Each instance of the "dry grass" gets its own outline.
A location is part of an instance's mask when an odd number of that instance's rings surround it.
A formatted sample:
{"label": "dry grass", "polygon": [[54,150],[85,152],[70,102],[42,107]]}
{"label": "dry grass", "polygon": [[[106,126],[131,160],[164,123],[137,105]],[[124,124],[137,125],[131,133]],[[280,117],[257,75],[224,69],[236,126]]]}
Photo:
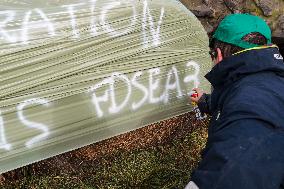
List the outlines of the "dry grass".
{"label": "dry grass", "polygon": [[189,180],[190,173],[200,159],[200,151],[204,147],[207,136],[207,124],[208,120],[204,122],[196,121],[193,113],[189,113],[182,116],[177,117],[122,135],[82,148],[78,150],[54,157],[44,161],[34,164],[3,174],[2,188],[183,188]]}

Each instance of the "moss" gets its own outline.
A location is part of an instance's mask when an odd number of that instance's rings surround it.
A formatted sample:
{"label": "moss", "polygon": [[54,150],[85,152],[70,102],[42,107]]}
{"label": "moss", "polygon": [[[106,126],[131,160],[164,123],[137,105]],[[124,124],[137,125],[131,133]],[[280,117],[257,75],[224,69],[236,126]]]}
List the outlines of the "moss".
{"label": "moss", "polygon": [[[5,175],[7,180],[2,184],[2,188],[85,188],[111,189],[126,188],[139,188],[143,189],[160,188],[182,188],[190,181],[190,174],[197,164],[200,159],[200,151],[204,148],[207,136],[207,123],[198,122],[192,118],[179,118],[173,120],[181,121],[180,127],[175,128],[169,132],[168,140],[164,143],[157,143],[153,142],[152,145],[137,148],[113,150],[98,159],[86,159],[74,152],[65,154],[49,160],[22,168]],[[167,129],[164,124],[157,124],[161,127],[155,130],[163,131]],[[141,133],[140,130],[135,133]],[[46,171],[39,172],[44,169]],[[116,139],[111,139],[110,142]]]}

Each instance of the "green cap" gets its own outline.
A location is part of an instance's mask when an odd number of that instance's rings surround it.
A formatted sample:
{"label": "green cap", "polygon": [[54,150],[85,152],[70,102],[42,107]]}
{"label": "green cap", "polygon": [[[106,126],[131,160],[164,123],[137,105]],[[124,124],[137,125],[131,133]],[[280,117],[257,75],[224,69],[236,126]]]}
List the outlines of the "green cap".
{"label": "green cap", "polygon": [[247,48],[251,48],[259,46],[259,45],[246,42],[241,39],[246,35],[254,32],[258,32],[264,36],[265,36],[267,40],[267,44],[271,44],[271,31],[269,27],[265,21],[261,18],[260,17],[248,14],[233,14],[226,16],[220,23],[213,36],[213,40],[214,38],[220,41],[228,43],[247,49]]}

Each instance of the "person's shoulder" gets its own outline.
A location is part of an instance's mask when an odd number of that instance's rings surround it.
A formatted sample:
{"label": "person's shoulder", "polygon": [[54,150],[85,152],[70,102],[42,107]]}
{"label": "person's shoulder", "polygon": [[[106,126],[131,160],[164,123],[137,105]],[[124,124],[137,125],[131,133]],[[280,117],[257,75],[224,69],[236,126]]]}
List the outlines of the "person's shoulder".
{"label": "person's shoulder", "polygon": [[264,84],[259,83],[255,82],[251,82],[251,79],[247,78],[249,82],[245,82],[245,80],[243,80],[232,86],[232,87],[226,99],[227,103],[234,104],[239,104],[243,103],[245,104],[249,104],[256,100],[255,98],[265,98],[268,94],[269,96],[269,92],[265,89]]}

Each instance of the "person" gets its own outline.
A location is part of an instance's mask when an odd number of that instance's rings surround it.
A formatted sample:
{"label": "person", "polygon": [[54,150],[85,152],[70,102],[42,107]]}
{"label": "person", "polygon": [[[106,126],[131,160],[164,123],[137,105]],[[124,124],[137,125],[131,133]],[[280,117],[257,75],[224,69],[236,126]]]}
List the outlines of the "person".
{"label": "person", "polygon": [[208,133],[208,138],[206,146],[202,153],[202,159],[197,168],[191,175],[191,180],[185,189],[280,189],[284,189],[284,64],[283,59],[276,45],[271,44],[271,31],[269,27],[262,18],[248,14],[232,14],[226,16],[219,24],[210,42],[211,55],[215,64],[210,72],[204,77],[212,84],[213,90],[211,95],[203,93],[201,89],[197,88],[193,90],[198,94],[190,99],[197,103],[201,112],[211,115]]}

